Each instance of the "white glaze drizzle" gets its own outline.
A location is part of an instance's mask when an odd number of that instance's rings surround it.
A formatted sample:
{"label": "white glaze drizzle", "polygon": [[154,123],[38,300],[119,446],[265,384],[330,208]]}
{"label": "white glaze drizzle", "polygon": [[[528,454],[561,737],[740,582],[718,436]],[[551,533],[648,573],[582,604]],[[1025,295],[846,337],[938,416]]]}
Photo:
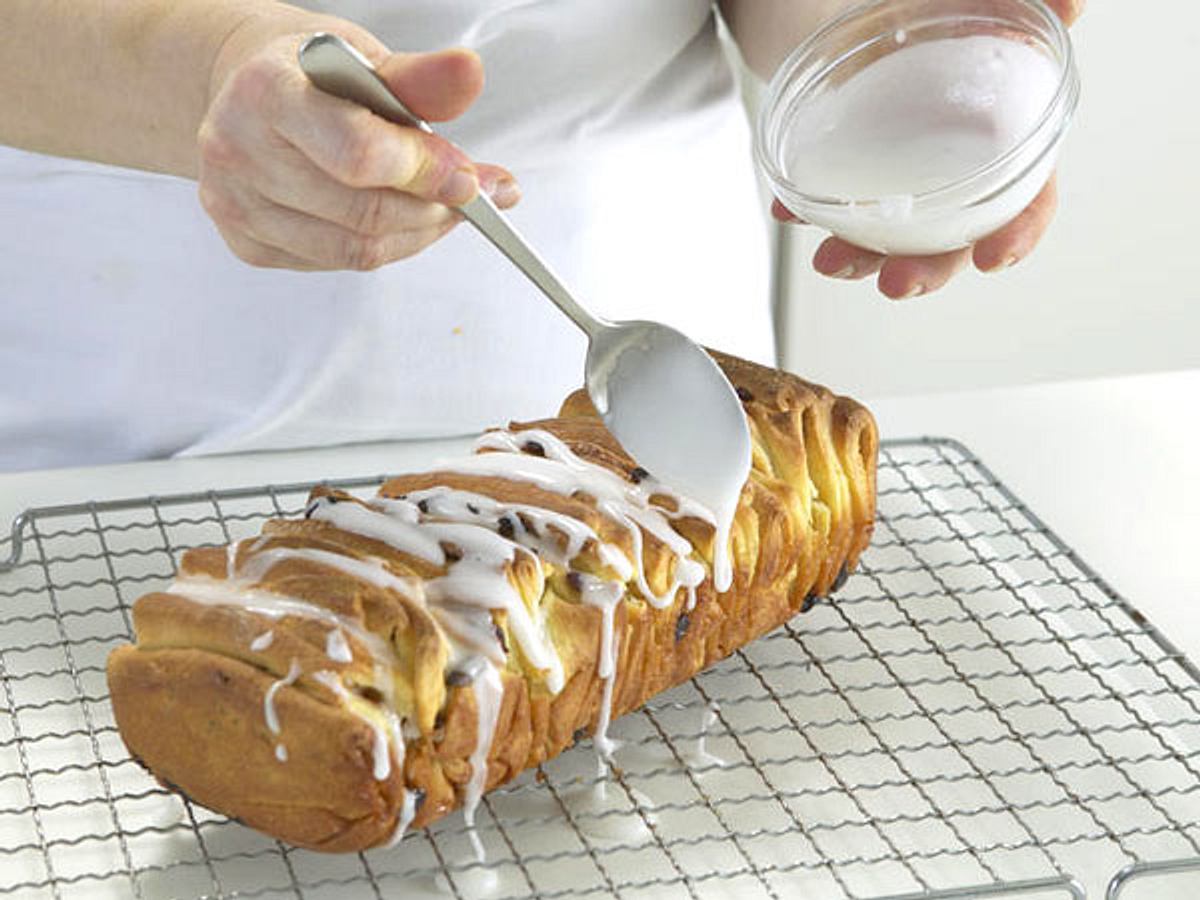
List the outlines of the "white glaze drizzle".
{"label": "white glaze drizzle", "polygon": [[[275,698],[278,692],[284,687],[294,684],[302,673],[299,663],[293,659],[285,676],[273,682],[268,688],[264,696],[264,717],[268,730],[275,735],[280,735],[281,727],[275,706]],[[287,760],[286,748],[280,741],[276,747],[276,757],[282,762]]]}
{"label": "white glaze drizzle", "polygon": [[402,552],[438,566],[445,565],[445,555],[436,538],[420,527],[418,520],[419,512],[415,504],[393,500],[382,503],[375,501],[370,508],[348,501],[334,501],[329,496],[319,498],[310,505],[307,514],[312,519],[329,523],[341,530],[377,540]]}
{"label": "white glaze drizzle", "polygon": [[[546,686],[554,694],[563,688],[564,676],[561,661],[544,632],[534,621],[520,594],[509,580],[505,566],[517,552],[529,553],[525,548],[484,528],[472,525],[433,522],[425,525],[432,532],[462,549],[463,557],[449,568],[446,575],[430,580],[424,587],[431,606],[444,605],[447,601],[506,611],[508,627],[531,665],[546,672]],[[534,594],[542,594],[543,583],[533,587]],[[542,568],[538,563],[535,567],[540,579]]]}
{"label": "white glaze drizzle", "polygon": [[454,666],[475,655],[482,655],[498,666],[505,666],[506,655],[498,637],[496,626],[488,609],[449,601],[444,601],[430,606],[429,611],[442,630],[450,646],[449,664]]}
{"label": "white glaze drizzle", "polygon": [[[531,429],[517,433],[502,431],[487,432],[476,442],[477,449],[502,450],[508,454],[482,453],[439,469],[467,474],[491,475],[526,482],[566,497],[582,491],[595,499],[598,511],[627,528],[633,547],[634,577],[641,593],[656,609],[670,605],[681,586],[689,592],[689,604],[694,605],[693,591],[705,578],[705,567],[692,557],[693,545],[670,525],[669,518],[691,516],[715,525],[716,520],[712,511],[697,502],[674,494],[650,477],[635,484],[602,467],[581,459],[559,438],[547,431]],[[642,530],[660,540],[676,557],[674,582],[661,596],[650,589],[646,579]],[[649,499],[656,494],[672,498],[678,507],[673,513],[651,504]],[[543,448],[544,458],[520,453],[521,447],[533,440]],[[718,547],[718,556],[727,554],[727,548]]]}
{"label": "white glaze drizzle", "polygon": [[[197,602],[240,606],[275,619],[288,615],[308,616],[331,624],[325,651],[333,661],[352,661],[346,632],[363,642],[376,658],[375,679],[385,695],[387,727],[356,709],[345,686],[335,673],[322,671],[314,676],[337,694],[346,707],[368,723],[374,733],[374,776],[382,781],[391,771],[390,741],[402,768],[404,753],[402,725],[394,711],[390,645],[323,607],[252,587],[275,563],[292,558],[324,564],[427,605],[451,646],[453,663],[468,657],[475,670],[472,685],[478,712],[477,741],[471,755],[472,775],[464,791],[464,816],[478,860],[485,852],[473,825],[486,782],[488,761],[504,692],[498,667],[504,665],[505,655],[486,610],[504,609],[509,627],[531,664],[545,671],[548,689],[558,692],[565,676],[541,615],[534,619],[507,575],[507,567],[522,552],[566,568],[591,540],[601,561],[625,580],[633,579],[644,597],[658,609],[671,604],[680,588],[687,590],[687,609],[695,605],[695,590],[705,577],[704,565],[692,557],[693,547],[670,525],[670,518],[694,516],[717,528],[713,583],[722,591],[731,584],[728,519],[648,478],[636,484],[578,457],[556,435],[537,429],[520,432],[490,431],[477,442],[477,449],[509,451],[476,456],[436,470],[473,475],[493,475],[534,485],[567,497],[581,492],[593,497],[600,513],[624,526],[631,538],[633,561],[618,546],[604,542],[587,523],[540,507],[498,501],[484,495],[439,486],[413,493],[425,511],[414,500],[379,498],[366,505],[319,497],[309,508],[306,516],[381,542],[431,564],[447,567],[447,573],[422,585],[418,579],[397,577],[377,558],[364,560],[313,548],[278,547],[259,552],[238,571],[236,543],[227,547],[227,584],[198,576],[178,579],[170,590]],[[603,765],[617,746],[608,736],[619,647],[614,630],[615,606],[624,596],[624,584],[588,577],[583,582],[582,601],[601,610],[601,647],[596,669],[606,684],[594,740]],[[650,589],[645,571],[643,531],[654,536],[675,555],[673,584],[661,596]],[[295,659],[286,677],[271,684],[263,700],[268,729],[280,733],[273,701],[278,690],[301,676]],[[401,839],[416,813],[416,792],[407,789],[391,844]],[[654,494],[672,497],[677,507],[673,512],[649,503]],[[533,457],[520,451],[530,441],[537,441],[546,455]],[[252,649],[265,649],[274,637],[271,630],[256,638]],[[463,556],[448,563],[445,543],[454,544]],[[495,533],[503,516],[511,526],[511,538]],[[287,749],[279,742],[275,756],[285,762]],[[250,548],[258,551],[266,538],[261,536]],[[697,750],[704,754],[702,733]]]}
{"label": "white glaze drizzle", "polygon": [[[537,506],[499,501],[487,495],[465,490],[439,486],[424,490],[412,492],[407,495],[412,502],[424,502],[432,516],[489,527],[496,527],[502,518],[507,518],[513,528],[513,541],[535,552],[539,557],[563,568],[567,567],[589,542],[594,542],[599,560],[614,569],[624,581],[634,576],[632,566],[619,547],[603,541],[591,526],[576,518]],[[555,531],[562,536],[562,541],[555,536]]]}
{"label": "white glaze drizzle", "polygon": [[[324,669],[313,674],[312,678],[330,689],[342,702],[344,707],[370,727],[373,733],[373,777],[380,781],[387,779],[392,772],[391,749],[395,751],[397,768],[402,770],[406,747],[401,732],[399,718],[389,706],[381,706],[378,711],[384,716],[386,724],[381,724],[356,706],[349,691],[337,673]],[[369,702],[364,699],[360,703]]]}
{"label": "white glaze drizzle", "polygon": [[250,644],[250,650],[254,652],[261,652],[270,647],[273,642],[274,636],[273,630],[269,629],[254,638]]}
{"label": "white glaze drizzle", "polygon": [[421,594],[421,582],[416,578],[398,576],[388,570],[382,562],[376,559],[363,560],[330,551],[312,548],[277,547],[257,552],[239,567],[238,574],[252,582],[257,582],[277,563],[292,559],[314,562],[343,572],[380,588],[394,590],[410,599],[418,599]]}
{"label": "white glaze drizzle", "polygon": [[469,836],[478,861],[483,862],[485,858],[484,849],[475,829],[475,815],[486,784],[488,769],[488,759],[494,738],[503,696],[503,686],[499,671],[489,662],[481,658],[477,658],[474,668],[472,686],[477,708],[477,741],[470,758],[472,769],[471,776],[464,791],[463,813]]}
{"label": "white glaze drizzle", "polygon": [[[327,498],[319,498],[309,508],[310,517],[326,521],[353,533],[374,536],[399,550],[419,556],[437,565],[447,565],[443,543],[454,544],[463,556],[447,567],[447,574],[424,583],[424,598],[435,619],[441,624],[451,646],[453,662],[475,651],[502,664],[503,652],[493,631],[490,637],[468,618],[451,611],[453,604],[507,611],[509,628],[532,666],[545,672],[547,688],[554,694],[562,689],[564,678],[561,661],[543,630],[534,621],[521,596],[509,580],[506,569],[518,553],[529,554],[536,563],[532,570],[541,576],[542,567],[528,549],[480,525],[424,519],[417,504],[408,501],[382,498],[372,501],[369,507],[347,502],[330,503]],[[533,592],[541,595],[543,584],[533,585]],[[399,526],[392,529],[381,522]],[[261,556],[277,551],[267,550]]]}
{"label": "white glaze drizzle", "polygon": [[614,632],[614,615],[617,604],[623,599],[625,592],[623,583],[607,582],[588,576],[581,576],[581,599],[585,604],[600,609],[602,616],[601,640],[596,672],[604,682],[600,711],[593,739],[597,752],[603,760],[609,761],[619,745],[607,735],[612,715],[613,692],[620,643]]}
{"label": "white glaze drizzle", "polygon": [[[200,576],[183,576],[172,583],[167,590],[192,602],[205,605],[239,607],[265,617],[277,620],[286,616],[300,617],[318,620],[335,628],[339,628],[363,644],[382,669],[391,670],[394,653],[386,641],[361,627],[355,622],[332,611],[300,599],[250,586],[240,581],[231,582]],[[383,691],[385,685],[375,685]]]}
{"label": "white glaze drizzle", "polygon": [[396,826],[389,840],[385,846],[391,848],[397,845],[405,835],[417,812],[417,792],[411,788],[406,788]]}
{"label": "white glaze drizzle", "polygon": [[326,640],[326,655],[335,662],[348,663],[353,662],[353,655],[344,633],[340,628],[334,628],[328,632]]}

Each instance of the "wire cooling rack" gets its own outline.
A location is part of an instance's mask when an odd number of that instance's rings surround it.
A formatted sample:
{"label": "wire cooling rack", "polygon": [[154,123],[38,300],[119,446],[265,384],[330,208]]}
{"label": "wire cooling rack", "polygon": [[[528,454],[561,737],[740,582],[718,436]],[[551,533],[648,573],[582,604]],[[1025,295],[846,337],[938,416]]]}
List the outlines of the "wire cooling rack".
{"label": "wire cooling rack", "polygon": [[[836,596],[614,725],[617,769],[601,781],[589,741],[486,797],[478,816],[488,862],[477,863],[458,813],[388,850],[332,856],[291,849],[165,790],[128,757],[114,726],[103,674],[107,653],[130,636],[129,603],[170,580],[182,549],[254,534],[268,517],[300,511],[309,486],[293,485],[28,511],[0,549],[0,645],[0,897],[261,897],[265,898],[504,897],[880,898],[1025,897],[1193,898],[1200,895],[1200,672],[1068,548],[962,446],[943,439],[885,444],[879,475],[879,518],[874,544]],[[381,478],[340,484],[369,491]]]}

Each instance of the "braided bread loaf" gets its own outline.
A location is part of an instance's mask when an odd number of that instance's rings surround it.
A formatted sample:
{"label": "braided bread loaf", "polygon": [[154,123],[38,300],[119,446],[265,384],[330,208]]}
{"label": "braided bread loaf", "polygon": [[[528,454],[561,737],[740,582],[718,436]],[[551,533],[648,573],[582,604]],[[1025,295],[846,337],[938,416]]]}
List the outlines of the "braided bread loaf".
{"label": "braided bread loaf", "polygon": [[315,490],[304,518],[268,521],[260,536],[225,547],[192,549],[183,556],[179,577],[166,591],[145,595],[133,606],[137,644],[118,648],[109,657],[108,677],[116,720],[129,751],[162,780],[207,806],[300,847],[347,852],[385,843],[462,805],[470,823],[481,793],[569,747],[585,729],[608,754],[607,723],[773,628],[840,583],[869,540],[873,525],[877,434],[865,408],[793,376],[717,354],[744,403],[753,436],[753,466],[732,525],[733,585],[720,594],[712,586],[715,526],[706,510],[658,485],[621,450],[580,391],[566,399],[558,417],[485,434],[476,455],[435,470],[393,478],[369,502],[330,490]]}

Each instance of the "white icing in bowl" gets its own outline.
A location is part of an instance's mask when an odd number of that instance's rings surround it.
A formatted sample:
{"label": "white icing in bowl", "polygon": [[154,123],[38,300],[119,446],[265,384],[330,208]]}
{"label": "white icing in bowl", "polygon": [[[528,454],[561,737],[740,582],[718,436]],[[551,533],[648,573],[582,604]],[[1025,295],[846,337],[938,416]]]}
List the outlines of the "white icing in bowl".
{"label": "white icing in bowl", "polygon": [[774,76],[756,126],[755,156],[779,200],[795,215],[858,245],[889,254],[932,254],[963,247],[1005,225],[1030,203],[1048,179],[1079,97],[1079,80],[1069,36],[1057,16],[1038,0],[877,0],[852,9],[797,47]]}

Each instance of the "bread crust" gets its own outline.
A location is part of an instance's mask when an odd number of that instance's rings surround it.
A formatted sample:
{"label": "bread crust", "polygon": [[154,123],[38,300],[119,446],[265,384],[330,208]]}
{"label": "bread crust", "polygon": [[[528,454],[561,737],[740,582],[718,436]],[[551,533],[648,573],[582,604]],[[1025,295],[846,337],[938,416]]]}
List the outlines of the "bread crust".
{"label": "bread crust", "polygon": [[[192,549],[182,558],[181,573],[219,591],[202,602],[181,588],[145,595],[133,606],[137,644],[116,649],[108,660],[108,679],[118,726],[129,751],[163,781],[202,804],[297,846],[326,851],[355,851],[386,843],[401,825],[421,828],[465,803],[474,768],[470,760],[481,737],[477,685],[449,669],[444,626],[427,604],[406,594],[444,575],[448,568],[383,541],[311,518],[269,522],[258,539],[227,548]],[[742,399],[753,437],[753,464],[732,529],[733,587],[719,594],[708,577],[695,589],[694,607],[683,589],[659,609],[631,585],[612,611],[617,663],[611,686],[611,716],[623,715],[785,622],[846,577],[869,542],[874,522],[877,431],[865,407],[791,375],[714,352]],[[597,509],[595,498],[556,493],[516,479],[448,471],[398,476],[382,486],[379,497],[396,498],[447,486],[506,503],[539,507],[581,522],[594,534],[565,567],[529,554],[516,554],[505,577],[547,631],[562,664],[563,684],[557,693],[523,650],[507,612],[493,609],[490,619],[506,655],[498,670],[502,689],[483,782],[488,790],[557,754],[599,726],[606,691],[601,664],[604,634],[602,609],[581,601],[578,572],[615,579],[600,543],[633,554],[631,531]],[[557,418],[509,426],[513,435],[555,435],[578,457],[627,478],[636,466],[602,425],[584,391],[567,397]],[[668,589],[681,560],[659,539],[642,532],[646,580],[655,592]],[[698,518],[676,517],[671,522],[711,572],[714,529]],[[232,572],[257,570],[252,590],[266,605],[222,603]],[[371,570],[362,577],[324,564],[330,553]],[[332,631],[340,632],[348,653],[330,651]],[[358,503],[353,497],[317,490],[329,502]],[[543,537],[566,544],[566,536],[546,527]],[[289,598],[284,609],[269,606],[274,597]],[[390,660],[382,689],[380,659]],[[459,549],[442,543],[448,560]]]}

